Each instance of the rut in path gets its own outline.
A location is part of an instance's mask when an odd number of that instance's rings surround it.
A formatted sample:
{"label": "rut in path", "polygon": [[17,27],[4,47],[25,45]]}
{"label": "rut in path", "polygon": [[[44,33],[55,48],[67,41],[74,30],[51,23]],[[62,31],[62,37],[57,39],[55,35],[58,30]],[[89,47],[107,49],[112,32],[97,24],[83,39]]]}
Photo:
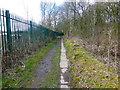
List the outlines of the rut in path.
{"label": "rut in path", "polygon": [[58,39],[56,43],[55,41],[55,43],[50,51],[49,51],[45,57],[41,62],[40,60],[40,65],[38,66],[36,71],[37,73],[33,81],[31,82],[30,87],[33,88],[40,88],[40,84],[44,82],[45,79],[47,74],[51,71],[50,68],[52,60],[52,56],[56,53],[56,48],[58,45],[59,43],[60,45],[60,39]]}

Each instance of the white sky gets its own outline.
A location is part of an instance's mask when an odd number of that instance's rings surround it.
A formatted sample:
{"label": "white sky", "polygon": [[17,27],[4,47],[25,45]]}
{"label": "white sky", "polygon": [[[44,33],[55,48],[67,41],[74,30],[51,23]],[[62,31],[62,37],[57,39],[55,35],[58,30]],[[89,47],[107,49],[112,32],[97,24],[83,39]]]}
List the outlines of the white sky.
{"label": "white sky", "polygon": [[[27,12],[25,11],[28,11],[28,19],[31,20],[32,19],[36,21],[37,22],[41,21],[40,20],[40,12],[41,14],[40,9],[40,4],[41,0],[5,0],[0,0],[0,8],[1,8],[5,9],[10,10],[11,13],[17,14],[17,15],[22,17],[26,19],[27,19]],[[47,0],[47,3],[49,1],[56,2],[57,5],[61,4],[63,1],[64,0],[55,0],[57,1],[53,0]],[[42,1],[46,1],[44,0],[42,0]]]}

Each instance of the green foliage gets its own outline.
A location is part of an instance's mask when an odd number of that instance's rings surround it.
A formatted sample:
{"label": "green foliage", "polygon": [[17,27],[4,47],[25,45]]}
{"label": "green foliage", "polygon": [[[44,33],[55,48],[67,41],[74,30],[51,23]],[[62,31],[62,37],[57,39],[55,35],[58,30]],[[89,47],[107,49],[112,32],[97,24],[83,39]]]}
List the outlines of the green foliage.
{"label": "green foliage", "polygon": [[[38,62],[42,60],[42,59],[46,54],[49,49],[50,51],[50,49],[53,45],[55,41],[55,40],[53,41],[46,46],[42,48],[42,49],[31,56],[30,57],[26,57],[25,60],[27,61],[24,61],[25,67],[25,69],[20,69],[20,67],[17,67],[13,69],[5,70],[8,72],[2,73],[2,87],[5,88],[15,88],[22,87],[26,87],[29,81],[31,81],[36,74],[34,71],[35,71],[35,69],[39,63]],[[22,63],[23,65],[23,62]]]}
{"label": "green foliage", "polygon": [[[80,47],[74,47],[74,43],[70,43],[72,42],[69,40],[65,40],[65,46],[67,50],[67,57],[69,57],[70,63],[69,70],[70,68],[71,81],[70,83],[73,88],[118,88],[118,77],[117,73],[118,69],[109,65],[106,65],[98,61],[90,52],[86,51],[83,47],[79,46]],[[72,58],[75,56],[77,58]]]}

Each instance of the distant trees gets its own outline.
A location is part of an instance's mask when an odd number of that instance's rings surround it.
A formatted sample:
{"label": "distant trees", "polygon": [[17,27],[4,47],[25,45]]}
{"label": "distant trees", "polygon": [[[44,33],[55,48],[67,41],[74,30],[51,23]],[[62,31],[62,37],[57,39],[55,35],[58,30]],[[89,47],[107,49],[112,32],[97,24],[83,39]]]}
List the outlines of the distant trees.
{"label": "distant trees", "polygon": [[[71,39],[73,37],[79,37],[80,40],[82,40],[82,43],[86,49],[93,53],[94,53],[102,58],[104,57],[108,57],[107,58],[105,62],[110,61],[110,62],[116,59],[119,54],[118,51],[118,24],[120,20],[119,16],[120,12],[118,8],[119,8],[119,3],[117,2],[102,2],[91,4],[88,2],[65,2],[61,7],[60,5],[58,10],[58,6],[57,8],[55,4],[52,4],[53,9],[50,9],[49,12],[52,10],[52,13],[50,13],[50,16],[55,18],[53,19],[51,18],[49,22],[53,22],[54,20],[54,25],[50,25],[53,27],[53,26],[56,27],[56,30],[61,31],[63,30],[66,37]],[[56,14],[55,12],[56,10]],[[49,13],[48,14],[49,16]]]}
{"label": "distant trees", "polygon": [[42,21],[42,25],[46,26],[47,27],[52,29],[56,29],[56,25],[58,12],[59,8],[57,7],[55,3],[48,2],[50,3],[45,2],[41,2],[41,7]]}

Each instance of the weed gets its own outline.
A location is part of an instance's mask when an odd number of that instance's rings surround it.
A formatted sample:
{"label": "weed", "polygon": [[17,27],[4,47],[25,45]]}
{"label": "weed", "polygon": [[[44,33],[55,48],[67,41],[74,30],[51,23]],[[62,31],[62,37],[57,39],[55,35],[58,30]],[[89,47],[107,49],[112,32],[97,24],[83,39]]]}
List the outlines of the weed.
{"label": "weed", "polygon": [[30,57],[26,57],[24,62],[25,66],[25,68],[23,69],[18,68],[20,67],[16,67],[12,69],[6,70],[9,72],[5,73],[2,73],[2,84],[3,88],[14,88],[23,87],[27,87],[28,82],[33,80],[34,76],[36,75],[35,70],[35,69],[39,63],[38,62],[42,60],[42,59],[51,48],[56,40],[53,41],[46,46],[45,46],[42,48],[40,48],[42,49],[31,56]]}
{"label": "weed", "polygon": [[67,52],[67,57],[69,57],[70,61],[70,67],[69,65],[71,80],[70,85],[71,83],[71,87],[76,88],[118,88],[118,77],[117,73],[118,69],[114,67],[109,66],[111,65],[106,65],[98,61],[94,56],[94,55],[87,51],[82,47],[79,45],[76,46],[78,47],[74,47],[74,43],[73,43],[69,40],[65,40],[64,43],[65,41],[65,45]]}

